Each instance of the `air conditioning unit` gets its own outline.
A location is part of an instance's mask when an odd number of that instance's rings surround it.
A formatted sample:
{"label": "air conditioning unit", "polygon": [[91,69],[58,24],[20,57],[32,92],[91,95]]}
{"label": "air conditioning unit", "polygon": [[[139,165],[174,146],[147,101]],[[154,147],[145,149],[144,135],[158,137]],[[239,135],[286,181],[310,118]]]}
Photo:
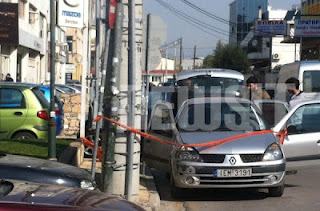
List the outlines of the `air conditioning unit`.
{"label": "air conditioning unit", "polygon": [[279,60],[280,59],[280,55],[276,53],[272,55],[272,58],[276,60]]}

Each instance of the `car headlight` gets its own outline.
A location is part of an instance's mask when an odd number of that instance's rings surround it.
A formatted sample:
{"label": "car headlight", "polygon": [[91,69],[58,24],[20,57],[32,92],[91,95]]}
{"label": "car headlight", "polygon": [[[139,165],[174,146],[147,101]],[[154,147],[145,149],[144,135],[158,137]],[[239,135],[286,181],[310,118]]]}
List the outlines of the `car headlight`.
{"label": "car headlight", "polygon": [[80,185],[80,186],[82,189],[93,190],[96,188],[96,183],[93,181],[94,182],[86,180],[81,180]]}
{"label": "car headlight", "polygon": [[196,149],[195,149],[191,147],[181,147],[176,153],[176,159],[182,161],[193,161],[197,162],[201,161],[200,158],[199,154]]}
{"label": "car headlight", "polygon": [[279,145],[275,143],[274,143],[270,145],[267,149],[264,154],[263,161],[272,161],[279,160],[283,159],[283,154],[281,149]]}

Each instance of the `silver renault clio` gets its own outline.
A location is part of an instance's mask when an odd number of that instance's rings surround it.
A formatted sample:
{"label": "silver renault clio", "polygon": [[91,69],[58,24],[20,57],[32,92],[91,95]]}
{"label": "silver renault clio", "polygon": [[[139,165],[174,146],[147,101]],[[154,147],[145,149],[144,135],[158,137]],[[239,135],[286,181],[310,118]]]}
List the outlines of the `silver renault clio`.
{"label": "silver renault clio", "polygon": [[172,190],[173,195],[177,195],[186,188],[247,188],[251,187],[260,188],[268,188],[270,196],[280,197],[284,191],[285,159],[283,151],[277,135],[270,131],[256,106],[247,100],[239,98],[216,98],[196,98],[185,101],[180,108],[174,119],[171,104],[166,102],[160,102],[153,109],[149,125],[148,133],[169,143],[165,144],[149,139],[145,140],[143,148],[143,157],[148,166],[168,172],[171,176]]}

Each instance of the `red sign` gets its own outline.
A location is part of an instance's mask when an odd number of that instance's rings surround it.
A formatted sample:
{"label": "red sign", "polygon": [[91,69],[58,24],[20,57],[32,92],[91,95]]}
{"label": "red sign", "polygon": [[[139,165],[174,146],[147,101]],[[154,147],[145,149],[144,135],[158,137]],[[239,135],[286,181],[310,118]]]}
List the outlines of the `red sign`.
{"label": "red sign", "polygon": [[109,9],[109,28],[112,28],[110,29],[114,28],[114,25],[116,16],[116,12],[117,0],[110,0]]}

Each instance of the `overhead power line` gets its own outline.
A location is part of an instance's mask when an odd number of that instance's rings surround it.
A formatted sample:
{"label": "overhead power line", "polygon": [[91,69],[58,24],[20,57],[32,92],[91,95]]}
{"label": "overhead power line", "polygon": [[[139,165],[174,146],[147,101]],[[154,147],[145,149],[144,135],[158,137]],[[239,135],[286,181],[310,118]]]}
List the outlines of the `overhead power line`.
{"label": "overhead power line", "polygon": [[[218,31],[215,29],[222,30],[213,26],[211,26],[205,23],[204,22],[194,18],[176,9],[170,5],[166,3],[161,0],[155,0],[164,7],[169,10],[175,15],[179,17],[190,24],[199,29],[217,38],[225,41],[227,42],[229,41],[210,32],[210,31],[212,31],[221,35],[225,36],[229,36],[229,34]],[[211,30],[209,31],[206,30]]]}
{"label": "overhead power line", "polygon": [[[233,26],[237,26],[237,23],[232,22],[215,15],[199,7],[192,3],[187,0],[179,0],[181,1],[190,7],[203,14],[211,18],[220,22],[228,25],[232,27]],[[259,30],[254,29],[251,31],[263,33],[267,35],[273,35],[272,33],[268,32],[261,31]],[[236,36],[231,34],[230,36]]]}
{"label": "overhead power line", "polygon": [[190,2],[186,0],[181,0],[182,2],[186,4],[190,7],[207,16],[222,23],[229,25],[231,25],[235,26],[237,24],[232,22],[231,22],[227,20],[213,14],[201,8]]}

